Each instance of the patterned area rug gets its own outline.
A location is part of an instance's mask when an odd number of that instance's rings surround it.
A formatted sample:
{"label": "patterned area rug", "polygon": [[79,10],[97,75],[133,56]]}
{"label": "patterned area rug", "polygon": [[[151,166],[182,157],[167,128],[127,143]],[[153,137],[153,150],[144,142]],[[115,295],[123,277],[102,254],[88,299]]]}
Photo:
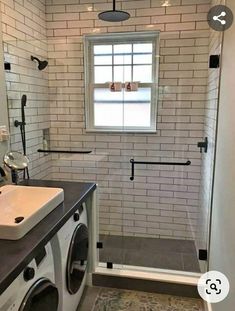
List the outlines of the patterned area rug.
{"label": "patterned area rug", "polygon": [[203,311],[204,309],[202,303],[199,299],[195,299],[173,296],[142,292],[126,290],[114,289],[108,289],[104,288],[106,289],[102,289],[96,299],[96,301],[92,311]]}

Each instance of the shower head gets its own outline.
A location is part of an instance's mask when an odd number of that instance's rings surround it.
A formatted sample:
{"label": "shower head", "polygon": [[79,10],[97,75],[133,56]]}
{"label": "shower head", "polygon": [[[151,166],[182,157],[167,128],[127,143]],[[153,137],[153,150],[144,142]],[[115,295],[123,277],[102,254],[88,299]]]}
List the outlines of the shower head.
{"label": "shower head", "polygon": [[129,13],[124,11],[116,10],[116,4],[115,0],[113,0],[113,10],[110,10],[102,12],[98,14],[99,19],[104,20],[102,21],[113,22],[119,22],[124,21],[130,18],[130,14]]}
{"label": "shower head", "polygon": [[48,65],[48,61],[41,61],[38,67],[39,70],[44,70]]}
{"label": "shower head", "polygon": [[48,61],[42,61],[37,58],[38,57],[31,56],[31,60],[34,61],[35,59],[38,63],[38,69],[41,71],[45,69],[48,65]]}

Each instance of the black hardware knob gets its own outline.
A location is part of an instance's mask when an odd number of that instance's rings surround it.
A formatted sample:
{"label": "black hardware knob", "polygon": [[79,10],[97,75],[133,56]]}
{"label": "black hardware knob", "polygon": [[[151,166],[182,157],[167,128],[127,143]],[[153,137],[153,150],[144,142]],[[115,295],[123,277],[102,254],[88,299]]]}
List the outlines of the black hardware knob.
{"label": "black hardware knob", "polygon": [[30,267],[27,267],[24,271],[23,276],[25,281],[28,281],[33,279],[35,275],[35,271],[34,268]]}
{"label": "black hardware knob", "polygon": [[74,221],[76,222],[80,220],[80,216],[79,213],[75,213],[74,216]]}

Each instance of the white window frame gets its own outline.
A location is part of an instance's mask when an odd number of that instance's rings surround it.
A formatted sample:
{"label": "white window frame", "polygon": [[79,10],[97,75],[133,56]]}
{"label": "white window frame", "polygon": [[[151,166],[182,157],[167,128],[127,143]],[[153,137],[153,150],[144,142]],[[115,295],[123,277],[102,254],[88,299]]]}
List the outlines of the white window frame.
{"label": "white window frame", "polygon": [[[84,56],[85,78],[85,101],[86,123],[86,131],[89,132],[148,132],[152,133],[156,132],[157,126],[157,107],[158,91],[159,69],[159,38],[160,32],[158,31],[146,32],[132,32],[118,33],[93,35],[84,35]],[[126,44],[130,42],[135,43],[153,42],[152,61],[152,75],[153,79],[152,83],[140,83],[139,87],[143,86],[152,88],[151,95],[151,114],[150,127],[135,127],[115,126],[111,127],[105,126],[95,126],[94,121],[94,103],[93,96],[94,85],[102,87],[108,87],[108,83],[100,84],[93,84],[94,78],[94,62],[93,45],[116,44]]]}

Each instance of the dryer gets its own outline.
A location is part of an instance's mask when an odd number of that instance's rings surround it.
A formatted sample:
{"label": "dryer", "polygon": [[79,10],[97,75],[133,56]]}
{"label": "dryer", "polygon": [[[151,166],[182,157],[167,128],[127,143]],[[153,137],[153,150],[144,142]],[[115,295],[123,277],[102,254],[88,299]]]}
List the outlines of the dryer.
{"label": "dryer", "polygon": [[51,245],[49,243],[40,250],[35,258],[31,261],[7,289],[3,293],[0,297],[0,311],[57,311],[59,303],[59,292],[55,284],[54,262]]}
{"label": "dryer", "polygon": [[88,223],[86,205],[83,204],[78,207],[76,211],[58,232],[51,241],[55,260],[55,270],[56,272],[55,277],[61,298],[58,311],[76,311],[84,289],[86,283],[88,254]]}

